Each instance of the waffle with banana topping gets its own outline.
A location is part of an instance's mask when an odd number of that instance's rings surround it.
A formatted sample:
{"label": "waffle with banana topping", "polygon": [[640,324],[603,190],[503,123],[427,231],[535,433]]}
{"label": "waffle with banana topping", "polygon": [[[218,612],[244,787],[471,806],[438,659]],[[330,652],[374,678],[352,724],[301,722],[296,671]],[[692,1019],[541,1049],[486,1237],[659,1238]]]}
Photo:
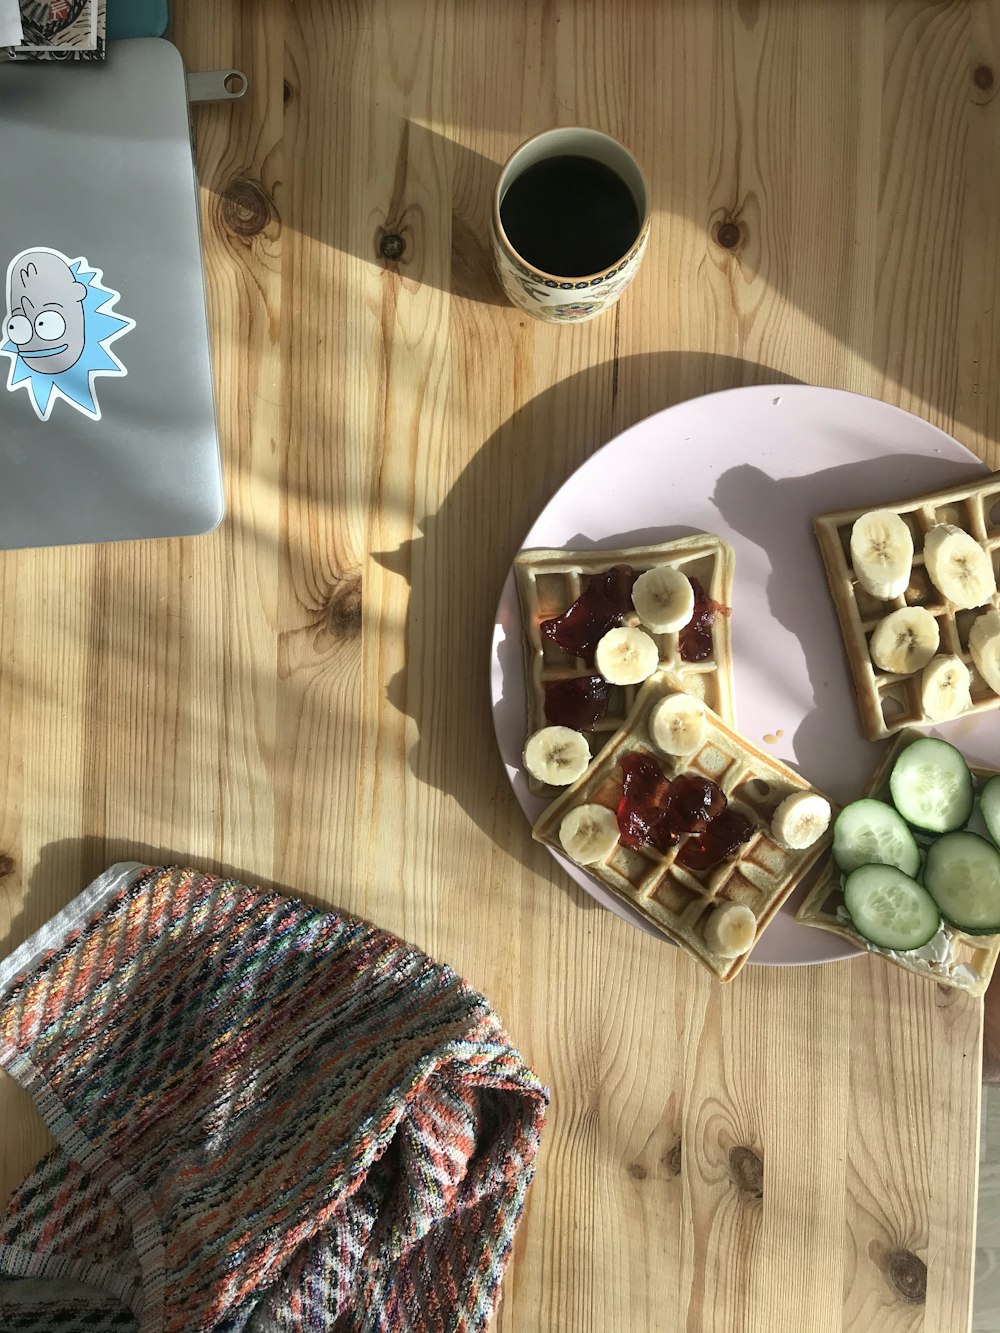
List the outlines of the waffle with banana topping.
{"label": "waffle with banana topping", "polygon": [[[683,758],[663,754],[653,741],[652,714],[660,701],[678,690],[669,673],[662,670],[643,683],[624,726],[608,741],[582,777],[553,801],[534,825],[533,837],[566,856],[561,834],[565,817],[584,806],[598,806],[617,815],[623,794],[622,761],[634,755],[652,755],[667,781],[682,773],[709,780],[724,791],[729,809],[748,818],[754,830],[735,855],[706,870],[691,869],[684,850],[695,834],[682,835],[679,843],[663,852],[648,843],[637,851],[617,840],[602,858],[583,867],[598,883],[637,910],[656,927],[689,952],[720,980],[729,981],[741,969],[771,919],[802,878],[829,852],[829,830],[803,850],[790,850],[778,840],[770,825],[777,809],[789,794],[813,790],[797,773],[751,744],[716,714],[706,708],[704,730],[696,750]],[[752,938],[739,956],[724,956],[706,943],[706,929],[714,912],[729,903],[744,904],[753,915]]]}
{"label": "waffle with banana topping", "polygon": [[[735,723],[729,608],[732,604],[734,553],[730,544],[715,535],[701,534],[665,543],[624,549],[581,552],[542,549],[521,551],[514,561],[524,634],[528,736],[550,723],[545,711],[546,687],[594,676],[597,667],[564,651],[540,630],[543,623],[564,614],[593,580],[616,566],[628,566],[638,575],[655,568],[670,567],[698,581],[710,600],[722,608],[710,628],[710,651],[702,661],[688,661],[681,655],[681,633],[650,633],[659,651],[659,668],[670,672],[681,689],[699,699],[728,722]],[[585,733],[594,756],[625,723],[640,686],[611,686],[606,713]],[[550,794],[554,790],[529,777],[532,792]],[[623,624],[645,628],[633,609],[625,617]]]}
{"label": "waffle with banana topping", "polygon": [[[992,663],[993,686],[997,686],[1000,669],[1000,597],[995,584],[1000,565],[1000,474],[991,474],[982,480],[888,504],[835,511],[816,516],[814,524],[839,622],[856,692],[862,728],[868,740],[881,740],[908,726],[922,726],[1000,708],[1000,695],[978,670],[974,650],[985,636]],[[920,619],[939,644],[930,661],[948,658],[962,689],[954,695],[955,707],[936,717],[930,706],[923,675],[925,668],[906,670],[902,660],[877,665],[872,656],[872,640],[878,625],[893,612],[903,613],[906,608],[920,608],[928,614]],[[851,536],[855,523],[866,515],[886,510],[898,516],[911,536],[913,548],[911,573],[904,589],[895,597],[879,598],[864,587],[852,560]],[[971,537],[992,564],[993,587],[984,589],[984,600],[971,609],[962,609],[931,580],[925,546],[929,532],[938,525],[947,525]]]}

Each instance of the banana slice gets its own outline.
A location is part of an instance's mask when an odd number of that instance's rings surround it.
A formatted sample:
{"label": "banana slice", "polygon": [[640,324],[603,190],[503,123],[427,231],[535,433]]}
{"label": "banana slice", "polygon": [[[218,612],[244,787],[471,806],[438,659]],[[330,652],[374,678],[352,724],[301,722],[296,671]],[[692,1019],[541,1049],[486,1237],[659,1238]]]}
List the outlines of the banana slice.
{"label": "banana slice", "polygon": [[830,823],[832,813],[830,803],[818,793],[807,791],[797,791],[786,797],[775,810],[771,820],[771,830],[776,839],[789,849],[798,850],[810,847],[825,833]]}
{"label": "banana slice", "polygon": [[695,595],[690,579],[671,566],[649,569],[637,578],[632,591],[632,601],[637,614],[647,627],[657,633],[676,632],[691,621],[694,609]]}
{"label": "banana slice", "polygon": [[605,859],[619,841],[619,830],[615,812],[599,804],[586,804],[571,810],[560,823],[559,832],[560,841],[567,854],[578,864],[589,865]]}
{"label": "banana slice", "polygon": [[595,655],[595,664],[599,673],[610,683],[616,685],[638,684],[648,678],[656,669],[659,663],[659,651],[654,640],[642,630],[630,627],[620,627],[608,631],[598,642]]}
{"label": "banana slice", "polygon": [[539,781],[554,786],[565,786],[571,784],[585,772],[591,761],[589,746],[584,736],[579,732],[565,726],[548,726],[532,734],[524,745],[523,762],[529,773]]}
{"label": "banana slice", "polygon": [[877,624],[870,641],[870,654],[874,664],[884,671],[896,674],[911,674],[925,667],[938,650],[940,639],[939,627],[936,619],[925,608],[907,606],[890,613]]}
{"label": "banana slice", "polygon": [[715,954],[725,957],[735,957],[747,951],[753,944],[756,933],[756,919],[751,909],[743,904],[727,903],[716,907],[705,923],[704,936],[706,947]]}
{"label": "banana slice", "polygon": [[937,524],[929,530],[924,541],[924,557],[929,576],[935,587],[959,609],[971,609],[985,604],[998,590],[990,556],[984,548],[965,530],[950,524]]}
{"label": "banana slice", "polygon": [[968,710],[971,705],[970,688],[971,678],[968,668],[959,657],[951,655],[940,655],[933,658],[924,668],[921,679],[921,705],[926,718],[934,723],[956,717]]}
{"label": "banana slice", "polygon": [[651,737],[655,745],[667,755],[686,756],[694,753],[701,746],[705,731],[705,709],[701,702],[684,693],[667,695],[655,705],[650,714],[648,727]]}
{"label": "banana slice", "polygon": [[876,510],[863,515],[856,520],[851,531],[850,549],[853,568],[859,582],[873,596],[886,600],[899,596],[905,591],[910,578],[913,554],[913,541],[908,527],[899,515],[890,510]]}
{"label": "banana slice", "polygon": [[1000,695],[1000,611],[993,609],[976,618],[971,627],[969,634],[969,647],[976,669],[993,692]]}

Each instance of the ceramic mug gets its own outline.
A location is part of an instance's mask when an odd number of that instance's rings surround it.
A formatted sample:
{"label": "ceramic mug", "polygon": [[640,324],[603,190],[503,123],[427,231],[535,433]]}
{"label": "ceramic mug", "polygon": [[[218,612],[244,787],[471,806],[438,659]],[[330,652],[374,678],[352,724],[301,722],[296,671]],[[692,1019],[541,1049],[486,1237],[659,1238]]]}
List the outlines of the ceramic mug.
{"label": "ceramic mug", "polygon": [[[582,322],[593,318],[612,306],[635,277],[647,245],[650,225],[649,191],[643,172],[632,154],[609,134],[583,127],[565,127],[542,132],[521,145],[503,166],[495,188],[492,212],[491,240],[495,267],[504,291],[512,303],[534,317],[550,323]],[[518,252],[504,228],[500,210],[510,186],[530,168],[547,159],[568,156],[588,158],[612,170],[631,194],[638,216],[638,227],[624,252],[599,271],[571,277],[542,270]]]}

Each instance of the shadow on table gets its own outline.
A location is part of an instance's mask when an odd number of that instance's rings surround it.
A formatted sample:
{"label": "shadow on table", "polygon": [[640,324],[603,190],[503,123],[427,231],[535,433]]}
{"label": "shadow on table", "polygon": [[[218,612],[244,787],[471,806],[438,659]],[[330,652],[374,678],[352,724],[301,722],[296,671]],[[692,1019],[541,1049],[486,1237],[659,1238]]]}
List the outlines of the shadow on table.
{"label": "shadow on table", "polygon": [[[822,772],[828,767],[831,744],[829,714],[821,705],[831,676],[831,662],[822,637],[817,634],[816,588],[825,588],[825,574],[817,543],[804,541],[800,525],[788,518],[851,507],[861,494],[872,507],[900,498],[900,475],[907,478],[904,489],[913,495],[955,485],[982,476],[982,465],[974,460],[963,464],[947,456],[892,454],[826,468],[799,477],[775,479],[758,467],[746,463],[729,469],[717,478],[712,499],[731,528],[766,553],[768,604],[776,621],[788,629],[798,642],[805,657],[814,707],[809,708],[795,733],[795,751],[800,768],[806,774]],[[832,641],[839,639],[831,598],[819,610],[830,618]]]}
{"label": "shadow on table", "polygon": [[[555,4],[525,8],[468,0],[444,8],[418,44],[392,27],[402,7],[328,6],[320,31],[306,28],[308,7],[287,6],[286,63],[268,60],[239,107],[199,108],[206,143],[225,142],[227,150],[201,177],[216,225],[236,243],[272,242],[281,227],[382,269],[390,295],[396,284],[431,287],[486,304],[503,304],[488,249],[492,193],[501,164],[523,138],[556,124],[596,123],[628,144],[644,164],[655,218],[651,249],[661,247],[667,217],[685,218],[691,230],[658,264],[663,283],[695,300],[712,291],[734,333],[756,321],[766,292],[781,298],[767,318],[773,345],[783,346],[781,302],[794,306],[843,346],[935,412],[992,438],[997,430],[995,406],[982,388],[996,331],[989,263],[996,250],[996,212],[981,165],[996,143],[991,107],[997,92],[988,46],[973,24],[956,36],[956,58],[944,73],[952,117],[919,92],[921,74],[941,66],[937,25],[901,25],[892,7],[785,0],[771,7],[635,0],[625,7],[584,7],[579,32]],[[261,24],[247,20],[226,33],[228,62],[261,71]],[[871,72],[902,40],[914,78],[882,81]],[[196,41],[197,22],[179,15],[174,25],[181,50]],[[657,56],[664,61],[662,80],[638,77]],[[858,104],[867,112],[857,120],[845,109]],[[284,21],[267,25],[272,42]]]}
{"label": "shadow on table", "polygon": [[201,871],[280,893],[326,911],[337,911],[336,907],[283,884],[233,866],[202,857],[192,857],[174,848],[155,847],[123,838],[92,836],[54,841],[41,848],[38,860],[25,883],[19,910],[0,939],[0,959],[7,956],[74,898],[107,868],[119,862],[136,862],[151,866],[192,866]]}
{"label": "shadow on table", "polygon": [[[753,384],[793,382],[768,367],[725,356],[677,352],[636,356],[598,365],[558,383],[523,406],[484,443],[457,480],[438,511],[423,522],[421,535],[394,551],[372,553],[383,567],[409,580],[410,590],[406,627],[407,667],[390,681],[386,697],[393,706],[413,720],[419,735],[407,758],[416,779],[452,797],[491,839],[533,872],[551,873],[549,854],[531,839],[530,825],[518,809],[499,757],[492,724],[487,673],[497,603],[514,554],[542,507],[562,482],[602,444],[650,413],[707,392]],[[555,467],[549,443],[554,437],[572,442]],[[584,906],[593,901],[566,877],[561,881]],[[513,635],[502,650],[519,656],[520,643]],[[592,414],[580,413],[580,403],[600,405]]]}
{"label": "shadow on table", "polygon": [[[343,190],[322,212],[301,215],[293,211],[283,220],[292,230],[362,259],[409,284],[429,286],[478,303],[509,307],[493,266],[490,237],[493,190],[503,164],[403,116],[395,118],[392,179],[380,202],[361,219],[356,212],[357,194]],[[444,201],[448,211],[444,218],[432,217],[423,202],[428,196],[423,176],[428,172],[450,183],[450,199]],[[329,166],[319,159],[299,163],[301,173],[315,172],[314,180],[301,182],[296,199],[323,198],[322,179]]]}

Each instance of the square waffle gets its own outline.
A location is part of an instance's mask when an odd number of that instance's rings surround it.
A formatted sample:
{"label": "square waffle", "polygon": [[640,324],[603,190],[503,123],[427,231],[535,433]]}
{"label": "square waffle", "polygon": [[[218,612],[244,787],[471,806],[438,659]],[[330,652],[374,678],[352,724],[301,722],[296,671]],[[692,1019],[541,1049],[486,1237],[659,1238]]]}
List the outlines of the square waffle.
{"label": "square waffle", "polygon": [[696,957],[719,979],[727,982],[740,970],[753,948],[735,958],[719,956],[706,946],[703,931],[708,915],[722,902],[745,903],[758,919],[754,945],[779,907],[814,863],[829,850],[831,838],[829,831],[808,849],[792,851],[779,844],[770,832],[770,820],[781,801],[793,792],[812,789],[797,773],[751,744],[714,713],[706,711],[706,729],[700,749],[688,757],[665,756],[654,746],[647,727],[653,707],[664,696],[678,691],[670,674],[660,671],[643,684],[625,726],[610,739],[582,777],[549,806],[534,826],[533,837],[565,855],[558,833],[563,816],[579,805],[597,803],[616,811],[623,790],[619,761],[632,752],[652,754],[668,779],[682,772],[710,779],[724,790],[731,805],[759,825],[737,857],[705,872],[693,872],[675,861],[684,840],[664,853],[649,845],[636,852],[619,842],[604,860],[584,867],[597,881],[640,911],[653,924]]}
{"label": "square waffle", "polygon": [[[523,624],[526,666],[527,736],[547,725],[544,703],[547,683],[593,675],[597,670],[580,658],[569,655],[541,633],[540,624],[564,613],[582,593],[590,579],[619,564],[629,565],[637,573],[669,565],[698,580],[709,598],[725,608],[731,607],[735,557],[732,547],[719,537],[701,534],[672,542],[636,548],[581,553],[558,550],[524,550],[515,559],[514,566]],[[681,659],[678,633],[651,634],[659,650],[659,666],[672,674],[681,689],[700,700],[731,724],[735,722],[732,671],[731,635],[728,614],[718,614],[711,629],[712,651],[706,660],[691,663]],[[593,755],[625,724],[640,686],[613,686],[606,714],[586,736]],[[533,792],[551,794],[554,790],[531,777],[528,782]],[[633,626],[642,625],[634,611],[623,623]]]}
{"label": "square waffle", "polygon": [[[1000,708],[1000,698],[976,672],[968,646],[968,630],[982,609],[958,610],[932,585],[924,564],[923,545],[926,532],[937,523],[950,523],[970,533],[991,555],[995,569],[1000,568],[1000,475],[994,473],[980,481],[894,503],[831,512],[815,517],[814,524],[839,620],[856,691],[863,730],[869,740],[883,739],[907,726],[931,725],[920,703],[920,671],[909,675],[889,674],[874,665],[869,652],[869,639],[878,622],[892,611],[907,605],[925,607],[938,621],[941,654],[958,655],[971,672],[971,704],[964,715]],[[874,509],[895,511],[906,523],[913,537],[914,553],[910,583],[902,596],[888,601],[872,596],[857,582],[851,565],[850,538],[854,521]],[[1000,607],[1000,593],[990,603]]]}
{"label": "square waffle", "polygon": [[[854,928],[844,906],[841,873],[831,859],[826,872],[819,875],[796,912],[796,921],[824,929],[848,939],[860,949],[885,957],[899,966],[918,975],[978,996],[985,992],[1000,954],[1000,936],[968,935],[945,923],[932,945],[921,950],[898,952],[881,948],[864,939]],[[920,733],[910,730],[899,734],[883,758],[863,794],[890,803],[889,778],[894,763],[900,752],[920,737]],[[995,774],[996,770],[969,765],[978,785]]]}

